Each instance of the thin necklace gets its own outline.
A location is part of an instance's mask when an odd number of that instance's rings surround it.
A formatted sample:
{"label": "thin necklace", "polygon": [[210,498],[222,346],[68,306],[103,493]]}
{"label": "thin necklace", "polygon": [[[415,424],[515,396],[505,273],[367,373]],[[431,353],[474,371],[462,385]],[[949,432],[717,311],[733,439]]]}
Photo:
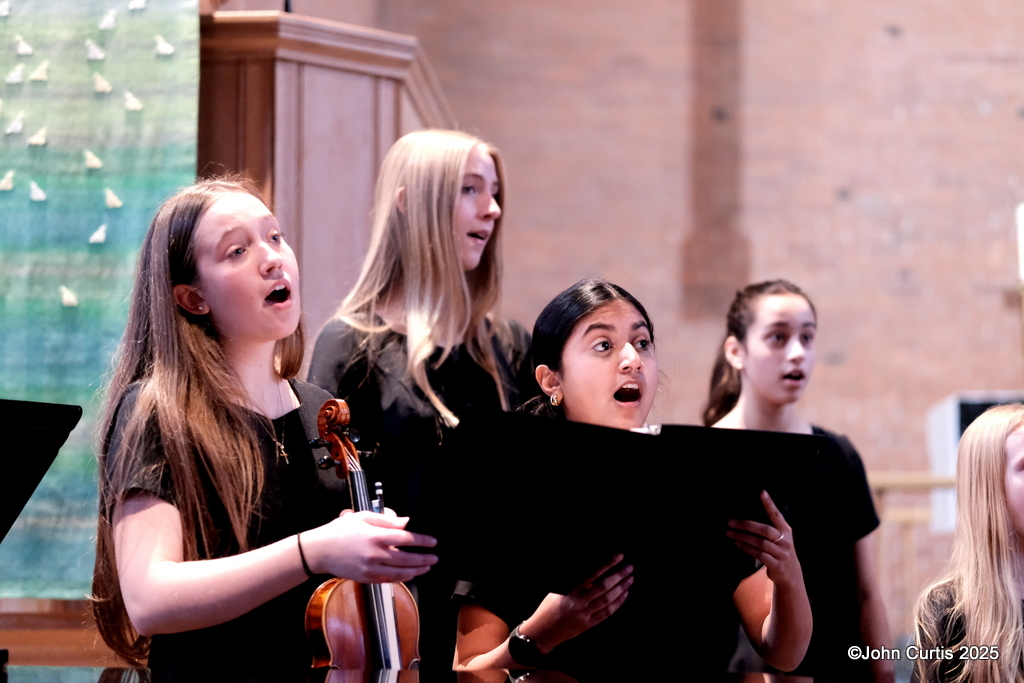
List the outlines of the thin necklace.
{"label": "thin necklace", "polygon": [[[279,441],[277,437],[277,430],[273,420],[271,420],[271,437],[275,444],[276,448],[276,456],[279,461],[282,457],[285,461],[286,465],[290,465],[289,457],[282,442],[285,437],[285,431],[287,419],[286,414],[281,415],[282,421],[280,439]],[[279,410],[284,411],[284,403],[279,387]]]}
{"label": "thin necklace", "polygon": [[274,441],[276,448],[276,454],[278,459],[284,458],[286,464],[290,464],[289,457],[282,443],[284,437],[286,422],[286,418],[282,419],[281,432],[280,436],[282,441],[279,441],[276,437],[276,424],[275,426],[272,420],[271,423],[273,430],[272,440]]}

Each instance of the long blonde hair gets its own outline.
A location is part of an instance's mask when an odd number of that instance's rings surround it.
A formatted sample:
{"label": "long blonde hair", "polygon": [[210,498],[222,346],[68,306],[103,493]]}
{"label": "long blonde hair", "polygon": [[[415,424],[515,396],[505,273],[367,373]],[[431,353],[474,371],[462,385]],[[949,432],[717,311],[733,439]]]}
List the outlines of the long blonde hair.
{"label": "long blonde hair", "polygon": [[[1024,423],[1024,404],[991,407],[965,430],[959,446],[957,469],[957,523],[949,569],[944,579],[926,589],[915,608],[916,634],[920,647],[950,647],[959,660],[959,645],[998,646],[998,660],[964,660],[954,681],[1024,681],[1024,622],[1019,586],[1024,573],[1019,565],[1022,540],[1014,528],[1006,497],[1007,437]],[[935,680],[942,660],[926,661],[918,661],[923,680]]]}
{"label": "long blonde hair", "polygon": [[[447,425],[456,426],[459,420],[428,383],[427,364],[436,347],[442,348],[437,367],[447,358],[456,340],[462,339],[471,357],[494,378],[503,409],[509,409],[492,342],[492,335],[508,336],[508,328],[496,316],[501,297],[501,215],[495,221],[493,231],[477,268],[467,272],[463,270],[455,245],[453,223],[468,156],[473,148],[481,144],[494,161],[499,183],[498,206],[503,207],[505,173],[499,152],[493,146],[460,131],[426,130],[409,133],[396,142],[383,161],[376,189],[370,248],[357,282],[333,317],[370,334],[358,352],[373,356],[378,336],[391,328],[378,322],[378,312],[385,304],[400,305],[406,329],[407,371]],[[399,207],[399,191],[404,193],[403,206]],[[402,292],[400,301],[391,300],[395,293]]]}
{"label": "long blonde hair", "polygon": [[[154,429],[158,434],[173,485],[172,502],[181,514],[185,560],[208,558],[228,532],[241,551],[248,549],[248,529],[263,483],[262,457],[259,452],[246,397],[227,361],[209,316],[195,316],[177,307],[172,292],[176,284],[198,284],[194,243],[195,230],[206,211],[223,195],[235,192],[255,193],[250,183],[212,178],[180,190],[159,207],[141,247],[126,328],[107,390],[98,457],[100,496],[92,608],[102,638],[113,650],[131,664],[139,664],[148,653],[149,639],[138,634],[125,612],[114,551],[112,520],[117,504],[124,502],[130,479]],[[275,349],[277,375],[285,380],[295,376],[301,364],[305,342],[302,322],[292,335],[277,342]],[[123,427],[120,451],[115,461],[108,460],[109,443],[123,398],[133,383],[141,383],[131,414],[119,416]],[[215,529],[202,481],[208,477],[226,512],[232,529]]]}

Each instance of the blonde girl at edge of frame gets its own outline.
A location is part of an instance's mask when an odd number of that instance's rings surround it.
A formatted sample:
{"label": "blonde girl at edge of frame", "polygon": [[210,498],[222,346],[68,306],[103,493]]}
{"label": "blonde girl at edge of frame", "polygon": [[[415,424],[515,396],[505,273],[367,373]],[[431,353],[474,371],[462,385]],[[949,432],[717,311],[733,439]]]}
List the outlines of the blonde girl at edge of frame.
{"label": "blonde girl at edge of frame", "polygon": [[915,609],[915,631],[918,654],[912,680],[924,683],[964,683],[968,681],[1024,682],[1024,618],[1021,611],[1024,592],[1024,404],[991,407],[968,426],[960,440],[956,473],[957,519],[950,560],[945,577],[922,592]]}
{"label": "blonde girl at edge of frame", "polygon": [[[533,330],[537,380],[545,396],[523,407],[538,415],[624,429],[643,429],[653,404],[659,379],[652,321],[640,303],[624,289],[598,278],[583,280],[560,294],[541,313]],[[460,671],[483,672],[490,669],[528,669],[534,666],[513,659],[509,640],[525,637],[539,662],[559,645],[613,616],[628,596],[633,566],[628,565],[599,580],[624,558],[619,554],[569,595],[549,593],[529,618],[515,627],[479,604],[467,604],[460,609],[455,668]],[[742,519],[726,532],[740,550],[764,563],[767,569],[744,579],[732,595],[743,624],[759,652],[779,670],[795,668],[802,659],[811,635],[811,613],[790,528],[766,492],[761,497],[772,526]]]}
{"label": "blonde girl at edge of frame", "polygon": [[[859,514],[852,551],[855,576],[849,589],[855,596],[855,613],[832,614],[816,612],[814,637],[807,655],[808,661],[818,656],[817,641],[831,631],[831,621],[846,619],[852,623],[853,638],[858,635],[866,646],[877,648],[893,646],[873,563],[873,547],[870,533],[879,525],[860,458],[847,439],[813,426],[798,413],[796,405],[808,384],[816,359],[817,314],[809,297],[793,283],[779,279],[752,284],[737,292],[728,312],[726,338],[720,347],[711,380],[709,400],[703,416],[704,425],[722,428],[745,429],[821,435],[835,443],[851,463],[849,484],[858,512],[842,511],[836,516]],[[825,669],[819,675],[834,673],[832,669],[852,665],[846,650],[857,643],[844,640],[822,654]],[[869,663],[875,681],[888,683],[894,680],[891,660],[877,660]],[[824,592],[834,596],[839,585],[825,586]],[[808,549],[803,549],[804,567],[808,571]],[[809,582],[808,590],[814,602],[815,591]]]}
{"label": "blonde girl at edge of frame", "polygon": [[[139,257],[127,323],[108,390],[99,451],[100,508],[92,607],[102,638],[120,657],[137,666],[147,657],[169,666],[194,661],[192,650],[224,647],[212,634],[237,636],[238,642],[261,651],[234,653],[236,660],[265,668],[310,662],[308,648],[302,653],[304,600],[329,574],[365,582],[403,582],[426,572],[437,557],[400,551],[395,546],[433,546],[435,540],[402,530],[408,519],[368,513],[341,513],[344,498],[321,489],[308,439],[309,420],[298,416],[330,396],[316,388],[292,379],[301,365],[303,342],[297,262],[276,220],[246,182],[213,179],[184,188],[163,203],[152,221]],[[281,603],[285,593],[297,606],[287,623],[252,623],[252,616]],[[289,638],[296,648],[288,654],[261,644],[264,630]],[[319,502],[325,506],[309,510],[319,525],[305,528],[292,507]]]}

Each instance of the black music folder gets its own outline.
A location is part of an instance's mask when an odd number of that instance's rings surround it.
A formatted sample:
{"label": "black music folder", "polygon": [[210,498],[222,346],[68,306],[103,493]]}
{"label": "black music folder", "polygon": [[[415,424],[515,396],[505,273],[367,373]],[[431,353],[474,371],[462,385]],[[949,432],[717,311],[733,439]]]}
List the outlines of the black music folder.
{"label": "black music folder", "polygon": [[82,416],[81,406],[0,399],[0,433],[3,439],[2,454],[3,476],[0,476],[0,542],[4,539],[54,460],[57,454]]}
{"label": "black music folder", "polygon": [[841,476],[844,462],[830,455],[824,437],[665,424],[656,435],[510,413],[483,417],[467,416],[446,445],[441,460],[429,466],[421,501],[411,526],[449,542],[459,561],[482,570],[521,554],[551,558],[538,572],[567,591],[610,556],[621,551],[640,560],[662,554],[659,546],[704,554],[704,563],[746,562],[724,533],[729,519],[769,521],[759,496],[766,489],[798,535],[798,550],[804,534],[816,535],[828,527],[813,515],[820,495],[834,477]]}
{"label": "black music folder", "polygon": [[[440,460],[426,466],[423,491],[408,528],[437,536],[439,562],[427,576],[441,584],[455,584],[512,626],[529,616],[548,592],[566,594],[618,552],[635,568],[628,599],[611,619],[558,648],[567,669],[581,661],[608,667],[633,647],[677,647],[680,639],[708,650],[699,662],[710,671],[722,671],[735,646],[737,619],[731,597],[740,581],[758,569],[754,559],[738,550],[725,533],[729,519],[769,521],[759,495],[766,489],[793,529],[796,551],[827,539],[831,530],[821,501],[836,492],[832,485],[847,476],[847,463],[816,436],[664,424],[658,434],[647,434],[513,413],[484,416],[467,415],[445,445]],[[664,623],[669,613],[690,635],[651,626]]]}

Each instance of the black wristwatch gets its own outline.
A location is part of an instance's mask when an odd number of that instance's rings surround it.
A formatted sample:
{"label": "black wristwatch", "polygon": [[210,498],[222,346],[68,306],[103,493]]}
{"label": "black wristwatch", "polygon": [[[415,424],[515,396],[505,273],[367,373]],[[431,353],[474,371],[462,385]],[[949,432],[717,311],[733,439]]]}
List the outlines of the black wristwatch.
{"label": "black wristwatch", "polygon": [[516,663],[526,667],[539,667],[544,659],[544,655],[541,654],[535,641],[531,638],[521,633],[520,628],[523,624],[519,624],[511,633],[508,642],[509,654]]}

